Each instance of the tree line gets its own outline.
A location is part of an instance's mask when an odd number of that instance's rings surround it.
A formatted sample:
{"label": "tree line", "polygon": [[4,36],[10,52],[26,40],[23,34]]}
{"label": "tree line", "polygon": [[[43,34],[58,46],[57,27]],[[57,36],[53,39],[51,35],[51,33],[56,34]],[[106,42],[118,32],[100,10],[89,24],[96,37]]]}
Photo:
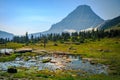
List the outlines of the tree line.
{"label": "tree line", "polygon": [[94,28],[92,31],[86,31],[78,32],[70,33],[64,32],[60,34],[57,34],[53,33],[44,35],[40,34],[40,36],[36,37],[32,35],[30,37],[26,31],[26,34],[23,36],[13,36],[15,37],[11,40],[7,39],[8,38],[4,39],[0,38],[0,43],[13,42],[21,43],[25,43],[27,45],[31,43],[32,44],[38,43],[39,42],[44,43],[44,48],[45,46],[45,44],[49,41],[58,42],[58,41],[62,43],[67,42],[72,42],[83,43],[87,40],[89,40],[94,41],[99,40],[106,37],[110,38],[115,37],[120,37],[120,30],[111,30],[107,31],[103,30],[96,30],[95,32]]}

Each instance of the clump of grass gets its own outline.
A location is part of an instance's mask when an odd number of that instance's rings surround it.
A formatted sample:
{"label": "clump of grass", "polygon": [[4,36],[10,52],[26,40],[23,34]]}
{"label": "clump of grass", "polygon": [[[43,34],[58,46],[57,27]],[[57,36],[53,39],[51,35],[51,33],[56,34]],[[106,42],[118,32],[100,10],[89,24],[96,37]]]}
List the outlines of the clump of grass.
{"label": "clump of grass", "polygon": [[24,72],[20,72],[15,74],[14,73],[14,78],[26,78],[27,76],[28,75]]}
{"label": "clump of grass", "polygon": [[10,75],[10,73],[4,72],[0,72],[0,76],[9,77]]}
{"label": "clump of grass", "polygon": [[36,77],[40,77],[47,78],[49,77],[49,75],[43,74],[37,74]]}
{"label": "clump of grass", "polygon": [[47,58],[49,59],[44,59],[43,58],[42,63],[46,63],[51,61],[51,58]]}
{"label": "clump of grass", "polygon": [[15,58],[19,55],[12,53],[14,54],[2,56],[0,58],[0,62],[3,62],[15,60]]}

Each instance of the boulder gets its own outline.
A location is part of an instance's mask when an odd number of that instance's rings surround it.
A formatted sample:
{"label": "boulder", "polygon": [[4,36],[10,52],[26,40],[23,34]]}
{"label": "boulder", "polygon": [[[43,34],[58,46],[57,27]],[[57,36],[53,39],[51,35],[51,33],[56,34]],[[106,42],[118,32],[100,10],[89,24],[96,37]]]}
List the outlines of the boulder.
{"label": "boulder", "polygon": [[23,53],[28,52],[32,52],[32,49],[30,48],[22,48],[15,50],[15,53]]}
{"label": "boulder", "polygon": [[17,73],[17,69],[13,68],[8,68],[7,72],[10,73]]}

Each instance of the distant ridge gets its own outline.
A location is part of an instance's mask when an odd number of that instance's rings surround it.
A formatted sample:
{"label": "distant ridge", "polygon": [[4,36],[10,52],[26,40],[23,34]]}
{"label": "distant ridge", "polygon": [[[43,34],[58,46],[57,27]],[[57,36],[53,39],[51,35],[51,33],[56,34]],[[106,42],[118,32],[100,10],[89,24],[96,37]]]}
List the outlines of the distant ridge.
{"label": "distant ridge", "polygon": [[97,27],[100,29],[108,29],[117,25],[120,25],[120,16],[116,17],[110,20],[108,20],[104,22],[100,25]]}
{"label": "distant ridge", "polygon": [[14,35],[11,33],[10,33],[3,31],[0,30],[0,38],[6,39],[6,38],[11,40],[12,38],[13,40]]}

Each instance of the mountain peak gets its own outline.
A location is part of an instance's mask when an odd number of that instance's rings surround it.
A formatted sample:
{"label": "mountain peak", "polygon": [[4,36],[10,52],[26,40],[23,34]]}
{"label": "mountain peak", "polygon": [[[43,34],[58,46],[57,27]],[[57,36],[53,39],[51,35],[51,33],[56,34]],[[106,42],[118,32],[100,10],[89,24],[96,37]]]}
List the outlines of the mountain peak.
{"label": "mountain peak", "polygon": [[57,23],[51,26],[53,27],[49,28],[51,29],[47,31],[50,33],[60,33],[65,31],[66,30],[74,30],[78,31],[89,28],[94,28],[99,24],[103,22],[104,20],[98,16],[98,15],[94,13],[90,6],[86,5],[79,5],[79,6],[64,18],[64,19]]}
{"label": "mountain peak", "polygon": [[98,25],[102,23],[104,20],[98,16],[98,15],[94,13],[90,6],[86,5],[80,5],[76,8],[74,9],[76,10],[74,10],[70,13],[63,19],[59,22],[53,25],[52,26],[48,31],[43,32],[43,34],[55,33],[59,33],[63,32],[67,30],[68,31],[72,31],[70,30],[74,31],[78,31],[78,32],[82,30],[84,30],[90,28],[94,28]]}
{"label": "mountain peak", "polygon": [[76,8],[78,9],[85,8],[92,8],[90,6],[86,5],[80,5]]}
{"label": "mountain peak", "polygon": [[96,15],[90,6],[86,5],[80,5],[74,10],[72,10],[74,11],[70,13],[76,13],[77,12],[80,16],[82,12],[82,14],[88,14],[86,15],[91,14],[93,14],[97,16],[99,15]]}

